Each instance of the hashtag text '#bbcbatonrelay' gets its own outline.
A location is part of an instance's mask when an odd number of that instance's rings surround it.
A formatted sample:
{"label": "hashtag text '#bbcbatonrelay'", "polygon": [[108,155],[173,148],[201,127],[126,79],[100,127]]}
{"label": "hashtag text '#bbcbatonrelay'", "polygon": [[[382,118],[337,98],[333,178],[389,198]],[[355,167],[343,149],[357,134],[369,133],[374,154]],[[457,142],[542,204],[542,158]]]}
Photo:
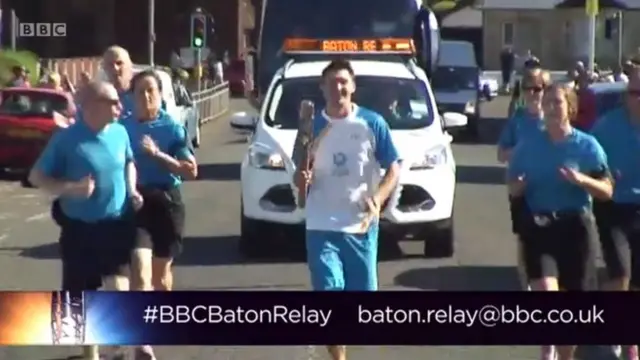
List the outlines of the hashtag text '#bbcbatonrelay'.
{"label": "hashtag text '#bbcbatonrelay'", "polygon": [[[390,307],[376,308],[368,308],[360,306],[353,312],[359,324],[405,324],[414,323],[435,325],[440,324],[456,324],[468,327],[476,326],[491,327],[503,324],[601,324],[605,322],[604,311],[594,306],[587,309],[564,309],[544,310],[519,306],[513,307],[498,305],[486,305],[480,308],[469,308],[465,309],[452,307],[416,309],[394,309]],[[295,308],[279,305],[258,309],[237,307],[227,308],[215,305],[199,305],[195,306],[177,305],[148,305],[143,312],[143,321],[148,324],[178,324],[182,323],[211,324],[251,324],[255,323],[310,324],[325,327],[331,319],[332,311],[317,309],[305,306]]]}
{"label": "hashtag text '#bbcbatonrelay'", "polygon": [[198,305],[194,306],[178,305],[150,305],[145,308],[143,315],[143,321],[148,324],[158,323],[165,324],[193,323],[200,324],[252,324],[256,323],[305,324],[314,324],[324,328],[330,320],[332,311],[316,309],[305,306],[293,308],[282,305],[276,305],[259,309],[238,307],[232,308],[226,308],[215,305]]}

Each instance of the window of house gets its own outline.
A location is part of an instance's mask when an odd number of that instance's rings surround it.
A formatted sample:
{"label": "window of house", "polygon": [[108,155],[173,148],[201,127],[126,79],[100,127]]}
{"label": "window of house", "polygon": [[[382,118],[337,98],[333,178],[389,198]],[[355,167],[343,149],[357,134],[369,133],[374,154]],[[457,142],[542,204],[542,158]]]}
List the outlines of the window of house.
{"label": "window of house", "polygon": [[514,25],[513,23],[509,23],[507,22],[502,24],[502,45],[505,46],[513,46],[514,44],[515,32]]}

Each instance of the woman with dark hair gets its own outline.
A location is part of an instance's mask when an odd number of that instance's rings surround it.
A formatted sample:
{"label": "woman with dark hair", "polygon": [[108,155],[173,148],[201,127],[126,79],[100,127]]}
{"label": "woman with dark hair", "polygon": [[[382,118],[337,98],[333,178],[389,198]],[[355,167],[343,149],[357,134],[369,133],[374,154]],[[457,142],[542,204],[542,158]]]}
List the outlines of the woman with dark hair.
{"label": "woman with dark hair", "polygon": [[[523,218],[519,235],[526,274],[533,291],[583,291],[592,290],[595,262],[593,245],[596,237],[592,206],[593,199],[610,199],[613,192],[613,184],[609,174],[605,152],[594,137],[572,127],[571,120],[577,112],[577,100],[574,90],[562,85],[554,85],[546,90],[542,101],[545,128],[517,146],[510,159],[508,171],[509,189],[511,196],[524,198],[530,214]],[[575,346],[556,346],[559,360],[573,360]],[[545,346],[543,350],[543,359],[551,359],[551,347]]]}
{"label": "woman with dark hair", "polygon": [[172,261],[182,251],[182,241],[185,222],[185,209],[180,190],[183,179],[194,179],[197,175],[197,165],[185,127],[180,124],[162,109],[161,89],[162,85],[160,78],[153,70],[146,70],[135,75],[130,83],[134,101],[134,110],[131,115],[121,120],[129,135],[138,172],[138,189],[144,200],[144,205],[137,214],[138,233],[139,241],[133,257],[132,287],[144,290],[168,291],[172,289]]}

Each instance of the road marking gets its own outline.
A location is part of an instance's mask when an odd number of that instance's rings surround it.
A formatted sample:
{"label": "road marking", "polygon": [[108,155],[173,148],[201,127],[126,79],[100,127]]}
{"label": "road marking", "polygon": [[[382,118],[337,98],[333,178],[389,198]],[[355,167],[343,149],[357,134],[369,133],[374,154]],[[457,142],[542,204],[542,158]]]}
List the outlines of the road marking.
{"label": "road marking", "polygon": [[14,195],[10,197],[13,198],[18,199],[29,198],[34,198],[39,197],[38,194],[17,194],[19,195]]}
{"label": "road marking", "polygon": [[0,234],[0,243],[7,239],[9,237],[8,234]]}
{"label": "road marking", "polygon": [[4,220],[14,218],[15,216],[14,214],[10,213],[0,213],[0,220]]}
{"label": "road marking", "polygon": [[25,222],[28,222],[39,221],[47,219],[49,216],[49,212],[43,212],[29,217],[25,219]]}

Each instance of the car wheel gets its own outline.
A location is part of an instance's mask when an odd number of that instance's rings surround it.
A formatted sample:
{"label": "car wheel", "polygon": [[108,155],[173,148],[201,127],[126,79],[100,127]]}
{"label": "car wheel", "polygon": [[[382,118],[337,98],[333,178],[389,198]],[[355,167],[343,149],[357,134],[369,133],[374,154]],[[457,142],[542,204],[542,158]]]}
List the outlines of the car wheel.
{"label": "car wheel", "polygon": [[473,141],[478,140],[480,135],[479,128],[479,118],[476,116],[469,116],[467,125],[465,128],[465,134],[468,139]]}
{"label": "car wheel", "polygon": [[450,219],[429,230],[428,234],[424,241],[424,256],[430,258],[448,258],[454,256],[454,238],[455,240],[454,232],[453,219]]}
{"label": "car wheel", "polygon": [[34,188],[33,184],[29,181],[29,175],[30,171],[26,171],[22,176],[21,179],[21,183],[22,187],[27,188]]}
{"label": "car wheel", "polygon": [[201,145],[201,123],[199,119],[196,128],[196,134],[194,138],[192,140],[192,144],[194,148],[199,148]]}

